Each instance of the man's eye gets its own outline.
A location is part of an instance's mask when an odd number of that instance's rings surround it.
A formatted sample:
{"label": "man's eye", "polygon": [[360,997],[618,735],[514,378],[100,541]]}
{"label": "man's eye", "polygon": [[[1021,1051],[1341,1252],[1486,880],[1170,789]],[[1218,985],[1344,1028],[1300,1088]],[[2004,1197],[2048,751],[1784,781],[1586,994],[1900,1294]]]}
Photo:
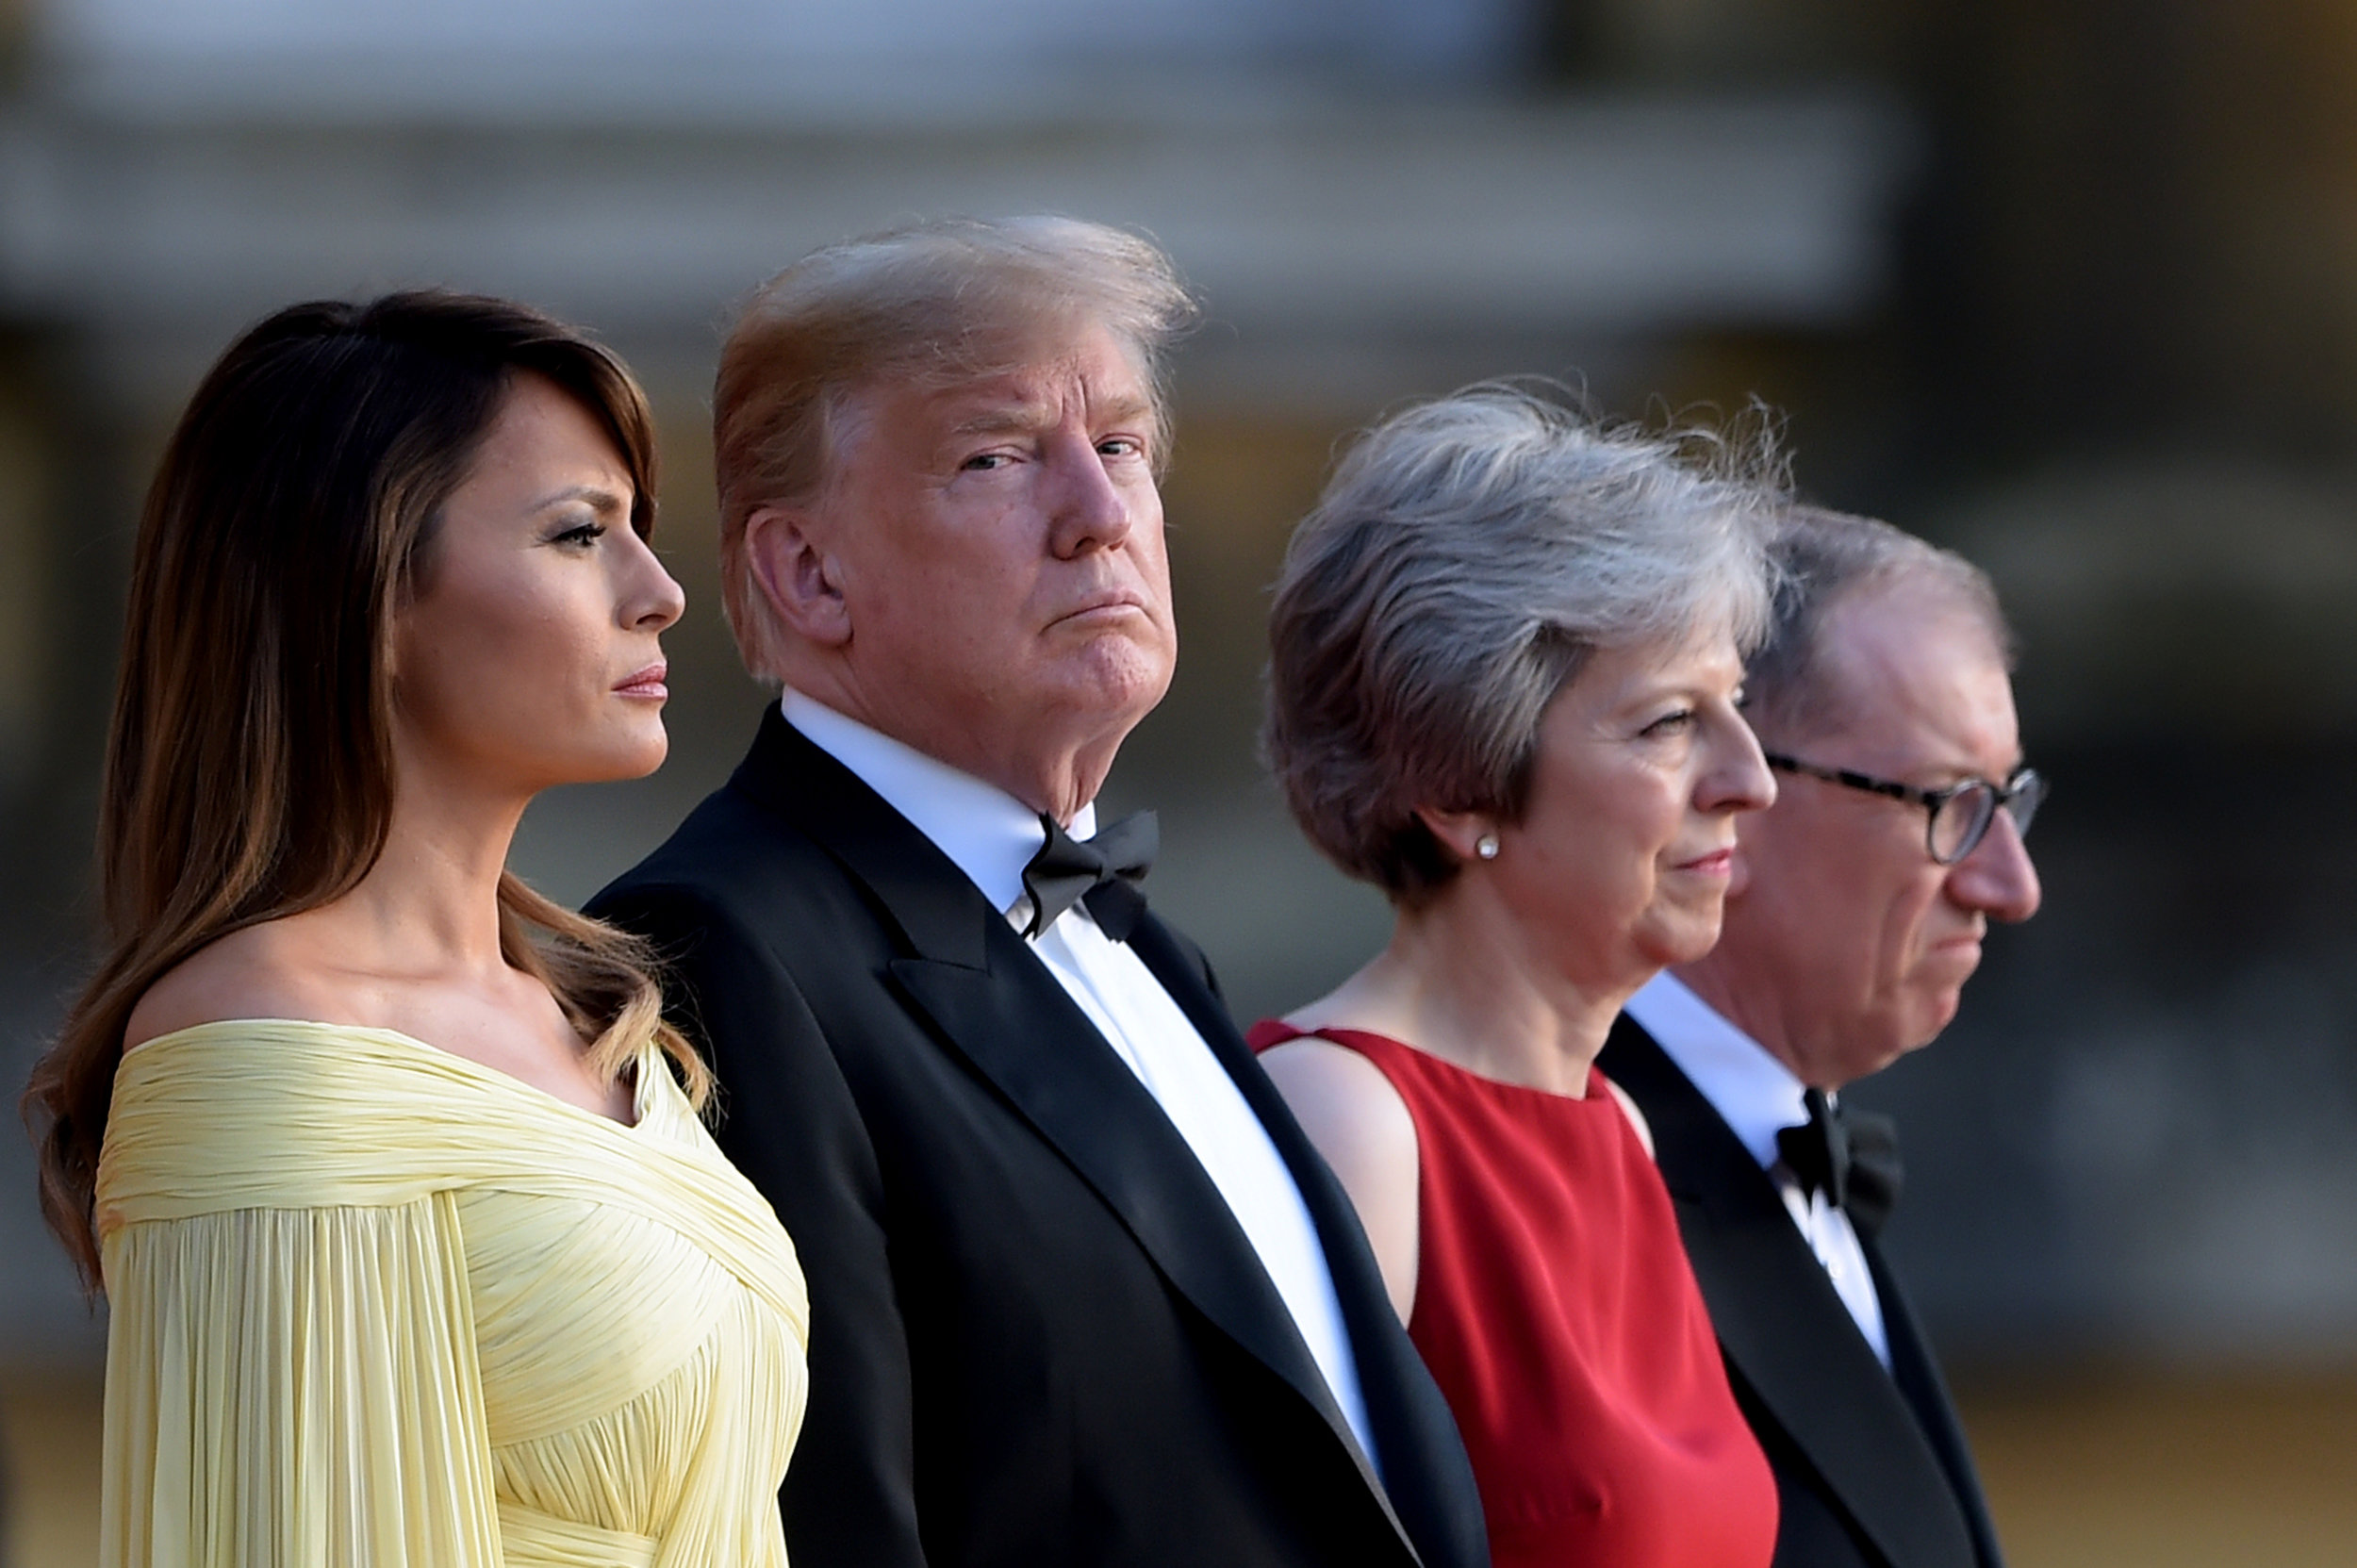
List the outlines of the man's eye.
{"label": "man's eye", "polygon": [[1142,442],[1132,437],[1123,437],[1109,438],[1096,444],[1100,455],[1111,457],[1130,457],[1140,455],[1144,449]]}
{"label": "man's eye", "polygon": [[998,453],[983,453],[969,456],[961,465],[961,470],[974,471],[990,471],[1006,466],[1011,460],[1006,454]]}

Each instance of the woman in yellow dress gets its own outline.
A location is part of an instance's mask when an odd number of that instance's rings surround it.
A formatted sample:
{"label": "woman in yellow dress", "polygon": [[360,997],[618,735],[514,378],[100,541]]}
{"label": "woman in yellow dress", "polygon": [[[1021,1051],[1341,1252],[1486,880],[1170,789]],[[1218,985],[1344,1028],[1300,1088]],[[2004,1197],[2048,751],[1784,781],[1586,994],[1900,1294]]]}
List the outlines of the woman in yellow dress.
{"label": "woman in yellow dress", "polygon": [[430,292],[289,307],[241,337],[199,388],[159,467],[138,537],[102,813],[107,955],[30,1086],[50,1219],[109,1301],[102,1560],[110,1565],[585,1568],[784,1563],[776,1494],[802,1413],[806,1300],[791,1246],[766,1201],[723,1160],[698,1119],[709,1075],[661,1015],[641,954],[621,935],[539,899],[503,867],[526,802],[549,785],[644,775],[664,757],[662,634],[684,602],[646,542],[653,519],[651,419],[619,362],[581,335],[520,305]]}

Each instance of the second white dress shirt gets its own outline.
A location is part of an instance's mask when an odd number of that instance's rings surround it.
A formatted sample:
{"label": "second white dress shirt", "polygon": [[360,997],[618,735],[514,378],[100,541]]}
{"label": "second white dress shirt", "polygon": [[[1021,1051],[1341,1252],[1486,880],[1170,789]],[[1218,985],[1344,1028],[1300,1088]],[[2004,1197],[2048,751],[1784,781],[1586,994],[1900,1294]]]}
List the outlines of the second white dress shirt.
{"label": "second white dress shirt", "polygon": [[1633,996],[1624,1008],[1691,1081],[1773,1180],[1789,1213],[1877,1358],[1889,1367],[1887,1337],[1877,1294],[1858,1239],[1848,1216],[1821,1192],[1805,1192],[1780,1157],[1776,1135],[1782,1129],[1807,1124],[1804,1082],[1782,1063],[1665,970]]}

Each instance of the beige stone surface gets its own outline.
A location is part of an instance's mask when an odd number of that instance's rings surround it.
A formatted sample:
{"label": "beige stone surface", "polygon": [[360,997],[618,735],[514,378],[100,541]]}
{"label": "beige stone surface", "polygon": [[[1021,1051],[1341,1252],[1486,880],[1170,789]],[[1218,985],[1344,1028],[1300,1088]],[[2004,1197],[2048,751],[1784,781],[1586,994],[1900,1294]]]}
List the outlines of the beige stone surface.
{"label": "beige stone surface", "polygon": [[102,1380],[96,1372],[0,1373],[0,1459],[5,1459],[5,1529],[0,1531],[0,1568],[88,1568],[97,1560],[97,1514]]}
{"label": "beige stone surface", "polygon": [[2357,1454],[2357,1375],[2126,1376],[2045,1386],[1980,1390],[1962,1404],[2012,1568],[2320,1568],[2357,1561],[2357,1488],[2350,1485],[2352,1456]]}

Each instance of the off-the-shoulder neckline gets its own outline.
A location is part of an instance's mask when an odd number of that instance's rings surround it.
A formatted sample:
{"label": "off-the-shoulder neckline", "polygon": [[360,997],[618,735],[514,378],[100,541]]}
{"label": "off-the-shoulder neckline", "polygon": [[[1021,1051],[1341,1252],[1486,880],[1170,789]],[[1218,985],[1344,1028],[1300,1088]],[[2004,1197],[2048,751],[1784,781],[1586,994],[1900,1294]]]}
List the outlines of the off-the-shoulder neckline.
{"label": "off-the-shoulder neckline", "polygon": [[159,1044],[217,1032],[290,1029],[368,1037],[424,1052],[470,1076],[626,1134],[639,1131],[649,1124],[652,1092],[651,1073],[667,1071],[660,1062],[649,1063],[648,1054],[657,1048],[651,1041],[638,1052],[638,1069],[633,1088],[634,1120],[629,1123],[573,1103],[505,1072],[399,1030],[383,1027],[288,1017],[242,1017],[208,1020],[159,1032],[124,1050],[124,1061]]}

